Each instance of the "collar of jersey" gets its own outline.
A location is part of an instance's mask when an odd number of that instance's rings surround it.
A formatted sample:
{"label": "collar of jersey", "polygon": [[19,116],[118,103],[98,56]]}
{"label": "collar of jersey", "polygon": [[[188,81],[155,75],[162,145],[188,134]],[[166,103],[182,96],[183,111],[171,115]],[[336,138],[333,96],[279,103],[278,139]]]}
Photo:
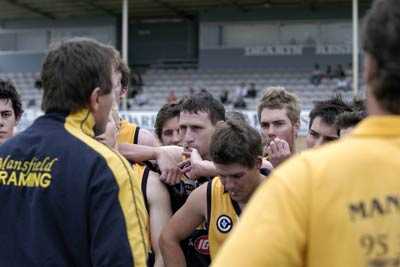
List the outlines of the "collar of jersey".
{"label": "collar of jersey", "polygon": [[385,115],[383,116],[370,116],[363,120],[354,130],[352,134],[354,136],[387,136],[400,137],[400,116],[392,115]]}
{"label": "collar of jersey", "polygon": [[94,131],[95,120],[94,117],[91,112],[87,109],[81,109],[81,110],[69,114],[66,119],[66,124],[70,125],[72,127],[81,131],[85,134],[89,136],[94,137],[95,136]]}

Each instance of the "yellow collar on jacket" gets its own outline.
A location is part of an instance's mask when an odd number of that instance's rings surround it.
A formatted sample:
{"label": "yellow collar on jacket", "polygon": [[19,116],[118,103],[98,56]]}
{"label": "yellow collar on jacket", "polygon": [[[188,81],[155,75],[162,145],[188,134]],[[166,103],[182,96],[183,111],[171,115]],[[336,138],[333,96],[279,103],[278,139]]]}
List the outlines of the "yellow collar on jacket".
{"label": "yellow collar on jacket", "polygon": [[74,112],[70,113],[66,118],[65,124],[73,128],[78,129],[88,136],[94,137],[95,135],[94,131],[95,121],[93,114],[87,109],[81,109],[81,110]]}

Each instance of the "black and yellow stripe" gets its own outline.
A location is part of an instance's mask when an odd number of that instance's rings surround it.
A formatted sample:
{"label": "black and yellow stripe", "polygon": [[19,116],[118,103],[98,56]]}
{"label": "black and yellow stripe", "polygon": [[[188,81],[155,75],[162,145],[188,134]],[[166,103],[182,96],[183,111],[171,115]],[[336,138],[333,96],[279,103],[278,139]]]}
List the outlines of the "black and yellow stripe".
{"label": "black and yellow stripe", "polygon": [[126,120],[121,120],[120,125],[120,126],[117,137],[117,143],[120,144],[138,144],[138,142],[140,127],[135,124],[131,123],[130,123]]}
{"label": "black and yellow stripe", "polygon": [[141,186],[139,180],[135,179],[133,171],[129,163],[117,152],[100,143],[93,138],[94,136],[93,128],[94,124],[94,118],[88,110],[83,110],[79,112],[71,114],[66,118],[64,126],[69,133],[86,144],[104,158],[108,167],[112,173],[119,189],[118,194],[118,198],[124,217],[127,236],[133,258],[134,266],[145,266],[150,245],[149,239],[147,233],[148,218],[146,211],[143,197],[141,193]]}

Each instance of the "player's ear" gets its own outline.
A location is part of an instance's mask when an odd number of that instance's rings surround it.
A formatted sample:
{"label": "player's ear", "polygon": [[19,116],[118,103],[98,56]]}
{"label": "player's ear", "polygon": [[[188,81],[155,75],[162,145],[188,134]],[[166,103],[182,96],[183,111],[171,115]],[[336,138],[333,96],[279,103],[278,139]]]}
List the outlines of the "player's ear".
{"label": "player's ear", "polygon": [[96,87],[92,92],[89,97],[89,101],[88,106],[89,104],[89,110],[94,113],[96,113],[98,110],[100,106],[99,103],[100,103],[99,99],[101,95],[101,91],[99,87]]}

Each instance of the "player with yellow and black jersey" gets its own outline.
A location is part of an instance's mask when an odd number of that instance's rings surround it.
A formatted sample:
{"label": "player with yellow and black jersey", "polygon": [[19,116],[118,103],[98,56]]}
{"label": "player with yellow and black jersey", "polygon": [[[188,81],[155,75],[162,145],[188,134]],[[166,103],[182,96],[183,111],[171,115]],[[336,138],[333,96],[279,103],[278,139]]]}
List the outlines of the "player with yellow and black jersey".
{"label": "player with yellow and black jersey", "polygon": [[260,134],[245,122],[229,120],[218,123],[209,147],[209,154],[215,165],[219,177],[214,178],[211,182],[202,185],[193,191],[182,208],[175,213],[165,228],[160,238],[160,244],[165,262],[172,265],[185,264],[183,254],[178,243],[185,238],[200,224],[204,221],[208,222],[208,240],[212,259],[215,256],[220,246],[231,231],[240,213],[255,190],[264,179],[260,172],[262,161],[262,144]]}

